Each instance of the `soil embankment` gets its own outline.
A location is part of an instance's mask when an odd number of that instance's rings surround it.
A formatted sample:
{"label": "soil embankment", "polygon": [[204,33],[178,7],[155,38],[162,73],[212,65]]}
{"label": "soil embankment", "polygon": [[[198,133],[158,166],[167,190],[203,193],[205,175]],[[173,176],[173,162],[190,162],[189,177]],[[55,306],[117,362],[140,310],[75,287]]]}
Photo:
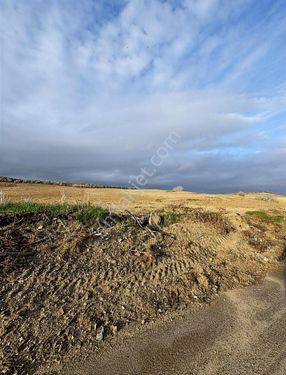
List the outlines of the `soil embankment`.
{"label": "soil embankment", "polygon": [[110,342],[130,327],[146,326],[172,312],[178,312],[201,303],[208,303],[217,298],[222,292],[240,285],[250,285],[264,277],[269,270],[277,266],[279,260],[285,252],[285,222],[262,223],[258,218],[236,213],[216,212],[203,209],[182,207],[175,212],[160,213],[162,221],[160,225],[144,215],[140,216],[124,216],[111,226],[105,226],[101,223],[91,226],[84,225],[68,215],[49,217],[44,214],[0,214],[0,290],[1,296],[0,345],[0,362],[3,373],[31,374],[63,364],[66,360],[78,358],[96,350],[100,351]]}

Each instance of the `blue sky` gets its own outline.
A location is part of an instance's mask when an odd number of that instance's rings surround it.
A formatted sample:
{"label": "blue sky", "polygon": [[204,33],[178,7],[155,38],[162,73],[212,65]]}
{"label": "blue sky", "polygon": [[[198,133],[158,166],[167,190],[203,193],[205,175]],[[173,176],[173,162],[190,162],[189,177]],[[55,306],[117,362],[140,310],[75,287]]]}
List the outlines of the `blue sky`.
{"label": "blue sky", "polygon": [[179,1],[141,0],[119,1],[65,0],[0,0],[1,54],[1,80],[0,175],[20,177],[128,185],[128,181],[135,181],[143,168],[154,170],[151,159],[171,133],[179,134],[179,140],[168,150],[168,154],[153,174],[147,178],[144,187],[170,187],[182,184],[186,189],[211,192],[227,192],[243,190],[271,190],[286,194],[286,46],[286,2],[282,0],[186,0]]}

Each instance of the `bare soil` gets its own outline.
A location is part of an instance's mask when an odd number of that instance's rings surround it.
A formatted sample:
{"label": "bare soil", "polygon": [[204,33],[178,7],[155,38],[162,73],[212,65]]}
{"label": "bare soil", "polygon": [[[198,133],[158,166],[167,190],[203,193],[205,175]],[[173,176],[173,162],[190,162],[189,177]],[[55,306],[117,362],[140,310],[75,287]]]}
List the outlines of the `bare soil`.
{"label": "bare soil", "polygon": [[181,310],[194,304],[210,302],[223,291],[241,284],[247,286],[264,277],[268,270],[275,267],[285,251],[285,223],[261,223],[258,219],[237,213],[212,211],[200,208],[176,207],[177,223],[171,224],[166,219],[163,227],[153,225],[146,214],[139,216],[121,216],[113,226],[107,227],[99,223],[93,227],[84,226],[69,216],[49,218],[43,214],[0,214],[0,290],[1,294],[0,349],[0,367],[3,374],[34,374],[49,369],[79,355],[101,348],[108,339],[131,324],[148,324],[168,312]]}
{"label": "bare soil", "polygon": [[225,293],[209,306],[202,306],[198,309],[186,310],[180,314],[172,317],[158,320],[151,326],[138,329],[129,337],[116,337],[109,346],[105,345],[101,352],[92,354],[83,360],[79,358],[67,364],[59,373],[65,375],[177,375],[286,375],[286,348],[285,344],[286,330],[286,272],[282,269],[270,274],[262,283],[245,288],[236,288]]}

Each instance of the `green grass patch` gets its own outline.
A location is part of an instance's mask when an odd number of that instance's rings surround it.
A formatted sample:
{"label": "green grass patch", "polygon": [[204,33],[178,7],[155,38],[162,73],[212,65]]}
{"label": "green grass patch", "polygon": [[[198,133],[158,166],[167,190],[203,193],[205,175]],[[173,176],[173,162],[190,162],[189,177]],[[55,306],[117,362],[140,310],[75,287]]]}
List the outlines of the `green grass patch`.
{"label": "green grass patch", "polygon": [[48,215],[49,216],[57,215],[66,213],[71,212],[71,206],[66,204],[42,204],[27,202],[8,202],[10,203],[1,204],[0,207],[0,212],[17,213],[44,213]]}
{"label": "green grass patch", "polygon": [[0,212],[15,213],[36,213],[34,214],[41,213],[47,214],[46,215],[51,218],[61,215],[73,214],[75,219],[86,225],[94,224],[100,219],[104,219],[109,213],[109,211],[103,208],[97,206],[85,205],[56,204],[43,204],[27,202],[8,202],[10,203],[0,204]]}
{"label": "green grass patch", "polygon": [[261,220],[261,221],[277,223],[282,223],[285,219],[283,215],[277,215],[279,214],[273,215],[269,214],[264,211],[247,211],[246,213],[247,215],[255,217]]}
{"label": "green grass patch", "polygon": [[91,225],[96,223],[100,219],[104,219],[109,215],[109,211],[101,207],[97,206],[90,206],[84,205],[86,206],[77,206],[76,217],[76,219],[80,222],[85,225]]}
{"label": "green grass patch", "polygon": [[163,217],[164,223],[164,225],[176,224],[177,223],[180,221],[180,216],[176,213],[172,211],[163,211],[159,214]]}

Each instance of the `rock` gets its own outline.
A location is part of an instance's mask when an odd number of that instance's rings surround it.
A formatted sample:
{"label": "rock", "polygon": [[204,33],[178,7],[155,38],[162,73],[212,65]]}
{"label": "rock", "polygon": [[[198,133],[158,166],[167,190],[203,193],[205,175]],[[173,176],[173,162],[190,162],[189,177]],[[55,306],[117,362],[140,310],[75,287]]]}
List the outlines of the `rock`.
{"label": "rock", "polygon": [[161,222],[161,218],[158,214],[154,213],[151,213],[149,217],[149,220],[148,221],[150,226],[153,227],[157,227],[159,226]]}
{"label": "rock", "polygon": [[97,341],[101,341],[103,340],[104,332],[104,326],[100,326],[96,331],[96,339]]}
{"label": "rock", "polygon": [[115,335],[117,333],[118,329],[119,328],[115,325],[111,325],[110,329],[112,334]]}

